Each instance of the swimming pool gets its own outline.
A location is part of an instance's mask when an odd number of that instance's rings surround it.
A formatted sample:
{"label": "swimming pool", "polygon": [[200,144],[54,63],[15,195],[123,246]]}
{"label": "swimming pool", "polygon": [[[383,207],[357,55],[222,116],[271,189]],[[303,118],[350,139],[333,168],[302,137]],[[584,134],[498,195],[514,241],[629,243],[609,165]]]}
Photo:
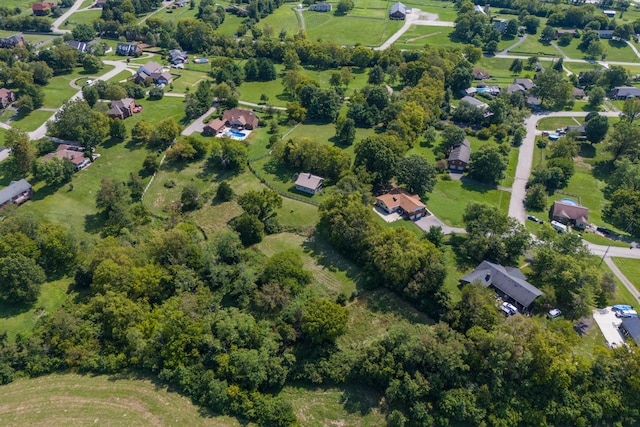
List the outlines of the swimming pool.
{"label": "swimming pool", "polygon": [[560,200],[562,201],[560,202],[564,202],[563,203],[575,206],[578,206],[578,203],[575,201],[571,199],[567,198],[564,198]]}
{"label": "swimming pool", "polygon": [[237,138],[245,138],[246,136],[246,134],[238,131],[232,130],[231,129],[224,132],[224,134],[225,136]]}

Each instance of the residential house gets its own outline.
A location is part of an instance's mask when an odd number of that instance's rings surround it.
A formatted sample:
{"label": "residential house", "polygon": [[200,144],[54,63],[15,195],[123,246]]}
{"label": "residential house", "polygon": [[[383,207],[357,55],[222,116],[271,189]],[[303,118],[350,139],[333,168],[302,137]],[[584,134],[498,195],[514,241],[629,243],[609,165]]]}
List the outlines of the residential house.
{"label": "residential house", "polygon": [[0,191],[0,208],[5,206],[10,203],[14,204],[19,205],[25,202],[31,198],[33,193],[32,190],[32,186],[24,179],[17,181],[12,181],[10,185]]}
{"label": "residential house", "polygon": [[584,90],[579,88],[574,88],[572,92],[572,95],[574,98],[581,99],[586,95]]}
{"label": "residential house", "polygon": [[615,87],[612,92],[610,97],[619,100],[624,100],[632,98],[640,97],[640,88],[632,87]]}
{"label": "residential house", "polygon": [[17,34],[6,38],[0,38],[0,48],[9,48],[22,47],[26,46],[26,44],[25,40],[21,35]]}
{"label": "residential house", "polygon": [[393,4],[389,12],[389,18],[393,20],[405,20],[407,12],[406,10],[406,6],[402,3],[400,2],[396,2],[398,3]]}
{"label": "residential house", "polygon": [[473,97],[469,96],[465,96],[459,101],[464,102],[466,102],[477,108],[483,109],[487,109],[489,107],[488,104],[481,101]]}
{"label": "residential house", "polygon": [[225,11],[229,13],[233,14],[239,17],[247,17],[250,13],[245,9],[235,5],[230,5],[225,8]]}
{"label": "residential house", "polygon": [[332,5],[329,3],[323,2],[319,2],[321,3],[314,4],[309,6],[308,9],[309,11],[324,12],[331,12],[332,10]]}
{"label": "residential house", "polygon": [[485,80],[489,78],[490,77],[489,72],[481,68],[473,68],[473,73],[474,79],[479,80]]}
{"label": "residential house", "polygon": [[451,151],[448,157],[447,163],[450,170],[457,171],[464,171],[469,163],[471,150],[470,146],[470,142],[465,138],[461,143],[455,146]]}
{"label": "residential house", "polygon": [[43,157],[42,161],[45,162],[55,157],[69,160],[73,164],[76,171],[82,170],[90,164],[92,160],[84,156],[84,148],[76,146],[64,144],[59,144],[57,150],[53,153],[49,153]]}
{"label": "residential house", "polygon": [[500,20],[495,20],[492,24],[492,28],[495,29],[498,33],[503,34],[506,30],[510,20],[502,19],[498,19]]}
{"label": "residential house", "polygon": [[577,205],[575,202],[567,201],[555,201],[551,209],[551,219],[566,225],[572,225],[577,228],[582,229],[589,225],[588,219],[589,213],[589,209],[585,207]]}
{"label": "residential house", "polygon": [[396,212],[401,215],[411,220],[416,220],[421,218],[427,214],[428,212],[425,205],[420,201],[420,197],[417,195],[413,195],[400,188],[395,188],[388,193],[377,197],[376,198],[376,206],[380,208],[388,213],[392,213]]}
{"label": "residential house", "polygon": [[474,7],[474,11],[475,13],[479,13],[486,16],[487,14],[483,6],[479,5],[475,5]]}
{"label": "residential house", "polygon": [[53,3],[47,2],[43,2],[41,3],[37,3],[32,5],[32,11],[35,16],[45,16],[50,14],[52,10],[56,5]]}
{"label": "residential house", "polygon": [[614,10],[603,10],[603,14],[604,14],[609,18],[614,18],[616,13],[616,11]]}
{"label": "residential house", "polygon": [[115,100],[111,102],[111,106],[108,113],[109,117],[114,118],[124,119],[133,115],[135,106],[135,100],[132,98],[123,98],[125,99]]}
{"label": "residential house", "polygon": [[565,130],[566,130],[567,133],[573,133],[576,135],[576,139],[580,140],[581,139],[586,139],[586,130],[585,125],[574,125],[572,126],[567,126]]}
{"label": "residential house", "polygon": [[635,344],[640,346],[640,318],[636,317],[631,317],[627,318],[623,318],[621,323],[618,328],[622,335],[633,340]]}
{"label": "residential house", "polygon": [[514,84],[521,86],[525,91],[527,91],[531,90],[535,86],[534,82],[530,79],[526,78],[517,78],[515,79],[514,80]]}
{"label": "residential house", "polygon": [[86,42],[79,41],[75,41],[71,40],[73,41],[67,41],[66,44],[76,49],[80,52],[83,53],[87,53],[90,47],[88,43]]}
{"label": "residential house", "polygon": [[16,100],[16,96],[14,92],[10,90],[5,88],[1,88],[0,91],[0,107],[4,109]]}
{"label": "residential house", "polygon": [[536,109],[540,108],[542,104],[541,100],[537,97],[533,96],[527,96],[526,101],[527,105],[532,109]]}
{"label": "residential house", "polygon": [[207,123],[204,127],[203,130],[203,135],[210,136],[214,136],[218,134],[225,126],[225,121],[219,118],[215,118]]}
{"label": "residential house", "polygon": [[307,193],[313,195],[317,193],[321,189],[324,179],[324,178],[308,173],[304,172],[299,174],[296,180],[295,185],[296,190]]}
{"label": "residential house", "polygon": [[528,282],[525,277],[519,269],[514,267],[506,267],[485,260],[471,272],[460,279],[461,284],[465,284],[477,282],[486,287],[490,287],[496,290],[502,295],[513,301],[522,308],[526,308],[530,306],[533,301],[544,293],[533,285]]}
{"label": "residential house", "polygon": [[149,78],[155,85],[163,85],[170,84],[173,80],[171,74],[167,71],[165,71],[161,65],[153,61],[149,61],[144,65],[139,68],[136,74],[135,78],[135,82],[140,84],[146,82]]}
{"label": "residential house", "polygon": [[508,86],[507,86],[506,90],[508,94],[519,92],[525,93],[525,89],[521,86],[517,84],[513,84]]}
{"label": "residential house", "polygon": [[579,35],[578,31],[575,29],[559,29],[555,30],[555,36],[556,38],[560,38],[563,34],[570,34],[575,38],[577,38]]}
{"label": "residential house", "polygon": [[612,39],[613,37],[614,31],[612,30],[599,30],[596,32],[598,32],[600,39]]}
{"label": "residential house", "polygon": [[118,55],[125,56],[136,56],[136,57],[142,54],[142,50],[138,45],[122,43],[118,43],[116,47],[116,52]]}
{"label": "residential house", "polygon": [[169,60],[172,64],[176,65],[179,64],[188,63],[188,55],[186,51],[183,51],[179,49],[173,49],[169,51]]}
{"label": "residential house", "polygon": [[259,119],[252,110],[247,110],[241,109],[233,108],[235,109],[228,110],[224,112],[222,119],[225,123],[225,125],[236,128],[241,129],[247,129],[249,130],[257,128],[259,123]]}

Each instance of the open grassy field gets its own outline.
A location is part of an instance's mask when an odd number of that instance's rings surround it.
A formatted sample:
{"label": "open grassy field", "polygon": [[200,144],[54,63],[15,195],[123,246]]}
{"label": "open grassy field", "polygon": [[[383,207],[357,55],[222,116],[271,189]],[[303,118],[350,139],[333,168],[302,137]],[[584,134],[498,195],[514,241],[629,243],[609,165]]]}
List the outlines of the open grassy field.
{"label": "open grassy field", "polygon": [[488,84],[502,86],[507,86],[513,83],[514,78],[533,78],[534,71],[524,70],[520,75],[516,75],[509,71],[509,67],[513,61],[512,59],[500,58],[482,57],[474,66],[487,70],[491,76],[490,79],[485,81]]}
{"label": "open grassy field", "polygon": [[[278,37],[282,30],[286,31],[287,35],[295,35],[301,27],[298,15],[295,8],[296,3],[285,3],[257,24],[259,28],[263,29],[269,27],[273,33],[272,37]],[[227,23],[227,19],[233,16],[235,18],[239,20],[232,28],[234,32],[240,24],[240,18],[238,18],[233,15],[227,14],[225,21],[218,30],[218,31]]]}
{"label": "open grassy field", "polygon": [[29,132],[34,130],[44,123],[51,117],[53,113],[49,111],[44,111],[36,110],[27,115],[22,114],[18,114],[15,119],[10,122],[10,126],[21,129]]}
{"label": "open grassy field", "polygon": [[471,202],[482,202],[499,207],[500,211],[507,213],[510,198],[510,194],[505,192],[463,182],[456,180],[450,180],[446,181],[440,180],[437,184],[425,203],[431,212],[448,225],[456,227],[464,227],[462,216],[466,205]]}
{"label": "open grassy field", "polygon": [[30,309],[23,309],[12,304],[0,303],[0,332],[7,332],[9,340],[13,341],[18,333],[24,333],[30,331],[40,317],[52,313],[63,303],[67,296],[67,291],[73,279],[63,279],[52,282],[44,283],[41,288],[41,293],[36,303]]}
{"label": "open grassy field", "polygon": [[539,35],[527,35],[524,41],[519,45],[510,51],[510,54],[516,55],[539,56],[549,56],[553,57],[556,56],[560,56],[559,52],[550,44],[540,42]]}
{"label": "open grassy field", "polygon": [[235,419],[228,417],[216,417],[210,416],[191,403],[189,399],[177,393],[168,391],[166,387],[148,379],[133,379],[102,376],[84,376],[73,374],[53,375],[27,380],[22,380],[0,387],[4,402],[0,408],[0,425],[30,425],[34,426],[57,425],[141,425],[210,426],[215,427],[238,426],[242,425]]}
{"label": "open grassy field", "polygon": [[[616,40],[600,40],[606,54],[606,60],[610,61],[631,62],[640,62],[640,59],[625,42]],[[581,43],[581,39],[573,39],[568,46],[558,46],[569,58],[576,59],[586,59],[585,53],[577,47]]]}
{"label": "open grassy field", "polygon": [[450,27],[427,26],[419,25],[412,25],[394,44],[397,48],[410,50],[413,49],[420,49],[426,45],[439,46],[449,46],[453,44],[449,37],[449,36],[454,29]]}
{"label": "open grassy field", "polygon": [[[72,73],[57,75],[50,79],[48,84],[42,88],[45,95],[43,108],[59,108],[72,96],[78,92],[78,90],[72,87],[70,83],[75,79],[80,77],[87,78],[94,76],[81,68],[77,68]],[[105,64],[98,74],[103,74],[113,70],[114,66]]]}
{"label": "open grassy field", "polygon": [[328,387],[311,389],[305,386],[289,386],[284,388],[280,394],[293,405],[297,416],[302,426],[319,427],[334,425],[339,426],[386,426],[384,415],[380,412],[379,406],[381,396],[369,389],[357,386],[351,386],[341,389]]}
{"label": "open grassy field", "polygon": [[560,128],[565,128],[571,125],[571,126],[581,124],[585,121],[583,117],[548,117],[538,121],[538,130],[554,130]]}
{"label": "open grassy field", "polygon": [[636,289],[640,290],[640,260],[636,259],[620,258],[613,258],[613,260],[616,265],[630,282],[636,287]]}
{"label": "open grassy field", "polygon": [[389,20],[386,16],[377,18],[371,18],[359,13],[357,3],[355,9],[349,14],[345,16],[338,16],[328,13],[309,12],[305,11],[304,16],[307,34],[310,39],[332,41],[340,45],[354,45],[358,43],[368,46],[374,47],[380,45],[399,29],[402,25],[402,21]]}
{"label": "open grassy field", "polygon": [[70,15],[60,28],[63,29],[72,30],[76,26],[80,24],[85,24],[93,27],[93,21],[100,18],[102,11],[98,9],[91,10],[77,11]]}
{"label": "open grassy field", "polygon": [[589,71],[602,68],[602,66],[596,63],[573,62],[563,62],[563,66],[575,74],[579,74],[582,71]]}

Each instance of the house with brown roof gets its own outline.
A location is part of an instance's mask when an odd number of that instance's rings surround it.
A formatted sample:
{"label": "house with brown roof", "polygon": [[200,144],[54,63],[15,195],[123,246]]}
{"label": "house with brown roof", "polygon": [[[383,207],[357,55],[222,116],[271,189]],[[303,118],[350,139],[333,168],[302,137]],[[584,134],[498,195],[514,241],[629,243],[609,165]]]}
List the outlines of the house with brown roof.
{"label": "house with brown roof", "polygon": [[563,34],[571,34],[574,38],[579,37],[579,35],[576,29],[556,29],[555,32],[555,36],[556,38],[560,38]]}
{"label": "house with brown roof", "polygon": [[90,158],[85,157],[83,148],[76,146],[64,144],[60,144],[55,152],[45,155],[42,160],[43,163],[50,160],[55,157],[62,159],[67,159],[74,165],[74,169],[77,171],[81,170],[88,166],[91,162]]}
{"label": "house with brown roof", "polygon": [[396,212],[406,218],[413,220],[418,220],[427,214],[426,206],[420,200],[420,196],[411,194],[400,188],[394,188],[389,193],[376,197],[376,206],[388,213],[392,213]]}
{"label": "house with brown roof", "polygon": [[473,68],[473,73],[474,79],[478,80],[482,80],[489,79],[490,76],[488,71],[485,70],[481,68]]}
{"label": "house with brown roof", "polygon": [[230,110],[225,111],[222,118],[226,125],[234,128],[251,130],[258,127],[259,119],[253,111],[249,110],[239,109],[235,108]]}
{"label": "house with brown roof", "polygon": [[470,146],[470,142],[465,138],[461,143],[455,146],[451,151],[448,158],[447,162],[449,170],[458,171],[464,171],[469,163],[471,150]]}
{"label": "house with brown roof", "polygon": [[132,98],[123,98],[125,99],[115,100],[111,102],[111,106],[108,113],[109,117],[114,118],[124,119],[132,115],[134,111],[135,105],[135,100]]}
{"label": "house with brown roof", "polygon": [[589,225],[588,219],[589,209],[585,207],[576,204],[563,201],[555,201],[551,209],[551,219],[566,225],[570,225],[582,229]]}
{"label": "house with brown roof", "polygon": [[225,126],[225,122],[221,119],[220,118],[216,118],[210,121],[204,126],[202,134],[208,136],[214,136],[218,134]]}
{"label": "house with brown roof", "polygon": [[37,3],[32,5],[32,11],[35,16],[45,16],[50,14],[55,5],[54,3],[46,2],[40,2],[42,3]]}
{"label": "house with brown roof", "polygon": [[14,92],[10,90],[5,88],[1,88],[0,91],[0,107],[4,109],[5,108],[9,105],[16,100],[16,96]]}
{"label": "house with brown roof", "polygon": [[28,200],[32,197],[32,186],[24,179],[17,181],[13,181],[5,188],[0,191],[0,208],[11,203],[18,205],[20,205]]}
{"label": "house with brown roof", "polygon": [[321,189],[324,178],[308,173],[304,172],[299,174],[297,179],[295,185],[296,190],[307,193],[313,195],[317,193]]}

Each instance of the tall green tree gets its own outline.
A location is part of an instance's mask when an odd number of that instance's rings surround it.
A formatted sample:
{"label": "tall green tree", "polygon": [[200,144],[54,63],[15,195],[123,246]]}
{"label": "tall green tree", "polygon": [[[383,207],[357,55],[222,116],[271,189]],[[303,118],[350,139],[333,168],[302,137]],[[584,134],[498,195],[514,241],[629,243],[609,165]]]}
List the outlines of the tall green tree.
{"label": "tall green tree", "polygon": [[398,163],[397,172],[397,179],[399,184],[405,185],[410,192],[422,195],[433,190],[436,183],[436,171],[433,165],[421,156],[414,154],[402,158]]}
{"label": "tall green tree", "polygon": [[486,145],[471,154],[470,163],[468,167],[468,176],[474,179],[489,184],[497,184],[503,177],[508,165],[508,161],[498,148],[494,146]]}
{"label": "tall green tree", "polygon": [[31,170],[34,161],[36,157],[36,150],[31,142],[27,133],[23,130],[11,127],[6,133],[5,142],[8,148],[11,148],[15,166],[20,172],[25,173]]}
{"label": "tall green tree", "polygon": [[36,302],[40,293],[40,286],[45,280],[45,273],[32,259],[20,254],[16,254],[11,256],[0,258],[0,275],[4,278],[0,282],[0,297],[7,302],[18,305],[25,304],[32,304]]}

